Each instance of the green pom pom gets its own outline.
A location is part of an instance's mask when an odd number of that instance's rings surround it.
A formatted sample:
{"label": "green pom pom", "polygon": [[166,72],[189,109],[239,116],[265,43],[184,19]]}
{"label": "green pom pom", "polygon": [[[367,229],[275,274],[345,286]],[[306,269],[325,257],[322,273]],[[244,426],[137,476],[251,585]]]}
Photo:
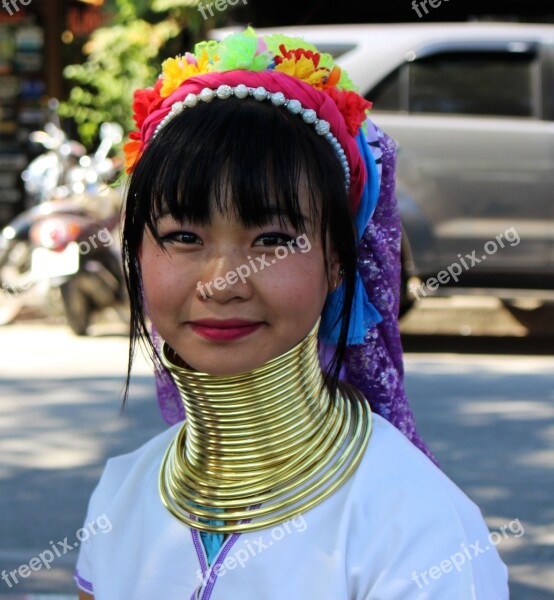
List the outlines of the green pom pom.
{"label": "green pom pom", "polygon": [[341,69],[341,75],[338,83],[337,88],[341,90],[358,92],[359,88],[352,81],[344,69]]}
{"label": "green pom pom", "polygon": [[218,50],[220,43],[214,40],[204,41],[196,44],[194,50],[194,55],[197,59],[201,58],[203,52],[206,51],[210,61],[212,64],[217,61]]}
{"label": "green pom pom", "polygon": [[237,32],[225,38],[220,44],[218,50],[219,60],[215,64],[216,71],[222,72],[239,69],[243,69],[253,71],[263,71],[272,63],[272,55],[267,52],[263,52],[257,55],[260,39],[252,28],[248,27],[244,32]]}

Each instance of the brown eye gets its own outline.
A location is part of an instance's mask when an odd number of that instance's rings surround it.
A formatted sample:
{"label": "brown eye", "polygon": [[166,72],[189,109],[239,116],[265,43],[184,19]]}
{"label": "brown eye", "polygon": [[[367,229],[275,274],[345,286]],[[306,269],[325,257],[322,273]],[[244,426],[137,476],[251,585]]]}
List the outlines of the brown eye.
{"label": "brown eye", "polygon": [[201,242],[199,237],[195,234],[188,232],[173,232],[168,234],[161,236],[162,243],[166,244],[167,243],[192,244],[200,244]]}
{"label": "brown eye", "polygon": [[260,241],[260,243],[256,243],[253,245],[258,245],[270,247],[273,246],[284,246],[288,244],[288,242],[293,241],[293,245],[296,245],[292,236],[286,234],[276,233],[269,233],[261,235],[257,238],[256,242]]}

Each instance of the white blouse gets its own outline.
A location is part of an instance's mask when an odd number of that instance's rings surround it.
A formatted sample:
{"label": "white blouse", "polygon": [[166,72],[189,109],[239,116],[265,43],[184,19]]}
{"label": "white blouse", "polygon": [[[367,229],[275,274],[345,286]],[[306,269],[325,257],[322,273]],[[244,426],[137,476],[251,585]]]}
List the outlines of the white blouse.
{"label": "white blouse", "polygon": [[228,536],[209,568],[199,534],[173,517],[162,504],[157,490],[161,459],[181,424],[173,426],[132,453],[110,459],[89,503],[87,523],[102,517],[113,526],[95,534],[81,545],[75,576],[79,588],[94,595],[95,600],[311,600],[508,600],[507,569],[500,559],[478,507],[425,456],[394,427],[380,416],[373,415],[373,432],[365,454],[356,472],[332,496],[308,511],[272,528]]}

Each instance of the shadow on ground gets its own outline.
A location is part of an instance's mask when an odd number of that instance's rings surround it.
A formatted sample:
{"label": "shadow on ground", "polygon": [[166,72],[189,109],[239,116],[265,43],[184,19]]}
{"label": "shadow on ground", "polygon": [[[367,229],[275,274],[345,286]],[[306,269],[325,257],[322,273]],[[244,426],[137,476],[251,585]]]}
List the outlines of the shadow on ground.
{"label": "shadow on ground", "polygon": [[[529,338],[483,338],[447,336],[403,336],[403,343],[406,350],[406,389],[418,423],[418,429],[438,458],[445,473],[459,485],[481,508],[489,525],[494,529],[518,519],[526,532],[517,539],[512,535],[498,543],[498,550],[511,571],[511,600],[553,600],[554,593],[554,363],[548,356],[554,356],[552,339],[536,340]],[[484,354],[500,355],[488,357]]]}
{"label": "shadow on ground", "polygon": [[[3,455],[0,465],[0,485],[3,491],[0,497],[0,566],[8,572],[67,538],[70,543],[77,542],[76,533],[84,524],[88,500],[109,457],[133,450],[165,428],[156,406],[153,379],[147,376],[134,376],[131,388],[130,401],[125,413],[121,414],[120,398],[123,384],[121,377],[104,377],[4,379],[0,382],[0,395],[3,405],[0,419]],[[0,593],[49,592],[63,593],[75,591],[72,574],[77,555],[76,549],[55,559],[51,569],[42,568],[31,576],[11,588],[4,582],[0,582]]]}

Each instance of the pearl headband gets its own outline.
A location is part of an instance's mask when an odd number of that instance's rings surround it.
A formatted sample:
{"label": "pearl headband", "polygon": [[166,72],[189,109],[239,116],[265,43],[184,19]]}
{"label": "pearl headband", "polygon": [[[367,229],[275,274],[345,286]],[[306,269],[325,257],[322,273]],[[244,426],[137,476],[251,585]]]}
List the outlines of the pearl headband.
{"label": "pearl headband", "polygon": [[152,139],[154,139],[167,123],[186,109],[195,107],[200,102],[210,103],[215,97],[223,100],[234,96],[240,99],[252,97],[261,102],[268,100],[275,106],[285,106],[291,113],[300,115],[305,123],[313,125],[317,134],[328,140],[341,164],[345,175],[346,193],[350,192],[350,167],[344,150],[337,139],[330,130],[330,123],[324,119],[319,119],[315,110],[303,107],[299,100],[293,99],[287,99],[282,92],[271,93],[263,87],[255,88],[240,84],[234,87],[227,85],[220,85],[217,89],[203,88],[199,94],[189,93],[183,100],[173,103],[168,113],[155,128]]}

